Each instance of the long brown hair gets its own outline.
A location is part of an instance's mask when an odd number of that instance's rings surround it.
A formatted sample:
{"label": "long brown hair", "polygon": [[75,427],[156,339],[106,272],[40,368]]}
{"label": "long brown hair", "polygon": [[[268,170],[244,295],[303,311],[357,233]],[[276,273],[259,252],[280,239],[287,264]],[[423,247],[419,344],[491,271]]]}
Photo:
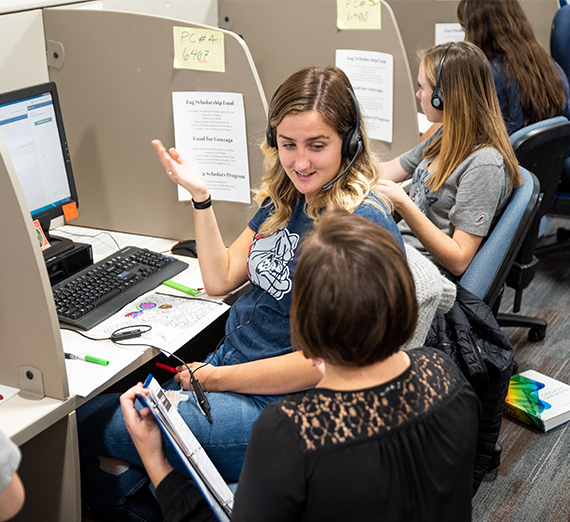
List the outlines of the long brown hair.
{"label": "long brown hair", "polygon": [[[352,89],[349,79],[343,71],[336,67],[308,67],[296,72],[283,83],[274,95],[269,106],[268,119],[268,132],[273,132],[287,114],[316,110],[341,138],[345,137],[348,131],[356,125],[357,118],[355,104],[347,88]],[[362,136],[362,151],[346,176],[344,182],[335,183],[331,189],[319,192],[307,205],[307,214],[315,220],[325,208],[343,208],[351,213],[372,193],[385,204],[388,210],[392,209],[390,201],[378,192],[375,187],[380,175],[379,161],[374,155],[362,121],[359,128]],[[254,198],[260,205],[268,197],[276,209],[261,226],[260,233],[271,234],[287,222],[292,213],[291,204],[301,196],[281,165],[277,149],[264,142],[261,148],[265,155],[264,165],[267,173],[262,178],[263,184]],[[343,157],[339,172],[347,167],[351,158]],[[374,200],[369,199],[371,204],[380,207]]]}
{"label": "long brown hair", "polygon": [[426,52],[422,61],[426,78],[431,87],[435,87],[437,72],[443,53],[449,48],[440,74],[439,85],[444,102],[442,135],[424,150],[424,157],[434,157],[440,155],[437,171],[428,180],[428,185],[431,191],[437,191],[453,171],[475,150],[485,147],[494,147],[502,154],[509,176],[509,186],[516,187],[523,183],[515,154],[510,143],[500,108],[489,62],[478,47],[468,42],[458,42],[450,48],[448,44],[438,45]]}
{"label": "long brown hair", "polygon": [[518,86],[525,126],[546,119],[560,115],[567,101],[561,74],[553,59],[548,55],[538,40],[524,11],[517,0],[460,0],[457,9],[457,16],[465,31],[465,39],[481,48],[489,61],[499,60],[504,74],[503,89],[508,108],[509,99],[508,92],[510,80],[514,80]]}

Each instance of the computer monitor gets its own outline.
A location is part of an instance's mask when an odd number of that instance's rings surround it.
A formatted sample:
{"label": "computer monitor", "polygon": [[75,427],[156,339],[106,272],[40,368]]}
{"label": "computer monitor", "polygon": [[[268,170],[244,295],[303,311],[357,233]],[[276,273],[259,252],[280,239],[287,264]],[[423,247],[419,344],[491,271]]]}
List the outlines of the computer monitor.
{"label": "computer monitor", "polygon": [[51,220],[64,215],[63,206],[74,202],[78,205],[78,200],[55,82],[48,82],[0,94],[0,134],[3,138],[17,175],[33,219],[39,221],[48,240],[52,246],[44,252],[44,256],[58,254],[73,247],[73,241],[50,237],[49,232]]}

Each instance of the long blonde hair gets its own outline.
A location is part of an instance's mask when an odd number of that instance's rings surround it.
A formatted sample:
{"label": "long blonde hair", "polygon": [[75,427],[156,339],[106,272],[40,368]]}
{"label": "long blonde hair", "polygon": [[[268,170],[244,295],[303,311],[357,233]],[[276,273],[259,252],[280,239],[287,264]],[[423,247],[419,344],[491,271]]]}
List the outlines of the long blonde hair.
{"label": "long blonde hair", "polygon": [[438,45],[426,52],[422,61],[427,81],[431,87],[435,87],[437,72],[443,53],[449,48],[439,78],[439,86],[444,102],[442,135],[436,139],[424,151],[424,157],[430,158],[440,154],[437,171],[426,182],[432,191],[438,190],[454,170],[475,150],[486,147],[494,147],[502,154],[509,176],[509,187],[515,187],[522,184],[522,179],[515,154],[510,143],[501,112],[489,63],[482,51],[476,45],[466,42],[457,42],[451,47],[447,44]]}
{"label": "long blonde hair", "polygon": [[[352,87],[345,73],[337,67],[309,67],[296,72],[283,83],[274,95],[269,107],[268,120],[268,133],[274,136],[275,130],[285,116],[314,110],[318,111],[323,118],[343,139],[356,124],[357,116],[355,104],[349,91]],[[369,139],[361,121],[360,130],[362,138],[362,151],[342,181],[337,182],[328,190],[321,191],[307,203],[306,212],[313,219],[319,217],[324,209],[340,208],[353,212],[372,192],[391,211],[392,207],[390,201],[378,192],[375,187],[380,175],[379,162],[372,152]],[[280,228],[290,219],[294,202],[300,199],[301,195],[287,175],[279,159],[278,148],[269,146],[266,139],[261,148],[265,156],[264,165],[266,172],[262,179],[262,185],[255,195],[255,200],[261,205],[268,197],[274,206],[274,210],[260,228],[261,234],[271,234]],[[352,158],[342,157],[339,173],[345,169]],[[380,207],[372,198],[370,204]]]}

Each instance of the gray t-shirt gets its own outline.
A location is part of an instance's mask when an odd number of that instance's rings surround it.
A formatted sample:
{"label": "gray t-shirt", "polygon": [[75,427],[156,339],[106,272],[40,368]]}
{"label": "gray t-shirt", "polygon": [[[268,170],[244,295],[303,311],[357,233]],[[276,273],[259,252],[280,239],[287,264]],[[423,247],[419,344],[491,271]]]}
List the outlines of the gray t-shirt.
{"label": "gray t-shirt", "polygon": [[[442,133],[441,128],[433,136],[400,156],[400,164],[405,171],[413,175],[409,194],[413,201],[438,228],[451,237],[456,228],[468,233],[484,237],[497,219],[508,202],[512,191],[509,187],[509,175],[502,156],[496,148],[486,147],[475,151],[455,169],[439,189],[432,193],[425,183],[432,174],[427,172],[432,159],[423,159],[423,150]],[[404,220],[398,225],[405,242],[426,253],[425,249],[415,236]]]}
{"label": "gray t-shirt", "polygon": [[21,455],[19,448],[0,430],[0,493],[4,491],[10,484],[14,475],[17,471],[20,463]]}

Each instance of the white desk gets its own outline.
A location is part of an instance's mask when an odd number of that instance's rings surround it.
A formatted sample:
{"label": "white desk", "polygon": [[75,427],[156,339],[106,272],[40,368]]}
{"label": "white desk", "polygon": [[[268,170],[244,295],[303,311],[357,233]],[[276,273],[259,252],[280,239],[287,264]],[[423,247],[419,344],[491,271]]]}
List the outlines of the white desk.
{"label": "white desk", "polygon": [[[0,427],[22,450],[23,456],[20,474],[26,488],[26,502],[22,511],[14,520],[18,521],[43,520],[69,522],[81,520],[79,463],[75,409],[158,355],[158,350],[149,348],[141,350],[141,356],[84,398],[73,395],[64,400],[45,397],[40,400],[28,400],[16,395],[0,404]],[[114,252],[118,247],[110,237],[95,230],[68,226],[56,230],[55,235],[65,235],[75,241],[92,244],[95,262]],[[176,241],[110,232],[121,248],[130,245],[143,247],[159,252],[168,252]],[[184,257],[180,259],[188,263],[190,271],[199,271],[197,259]],[[76,333],[61,330],[62,338],[78,338]],[[169,293],[176,294],[175,290],[169,289]]]}

